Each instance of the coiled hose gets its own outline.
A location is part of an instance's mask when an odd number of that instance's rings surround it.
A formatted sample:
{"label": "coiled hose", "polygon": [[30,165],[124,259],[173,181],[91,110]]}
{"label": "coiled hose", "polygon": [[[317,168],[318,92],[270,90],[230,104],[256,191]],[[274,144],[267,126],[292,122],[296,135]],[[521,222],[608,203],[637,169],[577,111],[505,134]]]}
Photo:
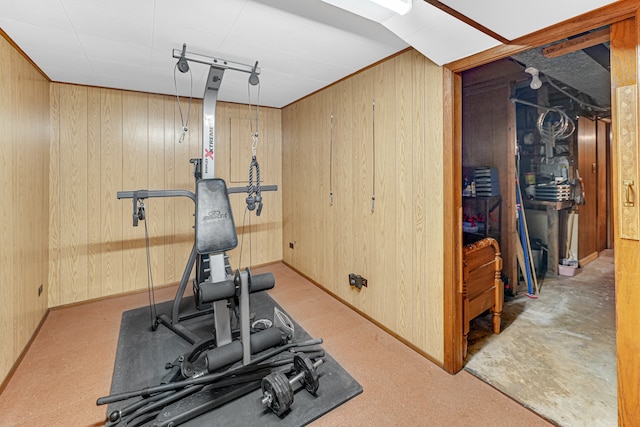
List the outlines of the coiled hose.
{"label": "coiled hose", "polygon": [[[549,109],[539,115],[537,121],[537,128],[542,138],[546,140],[556,141],[565,139],[572,135],[575,130],[575,125],[571,118],[563,111],[557,108]],[[554,112],[554,116],[550,114]]]}

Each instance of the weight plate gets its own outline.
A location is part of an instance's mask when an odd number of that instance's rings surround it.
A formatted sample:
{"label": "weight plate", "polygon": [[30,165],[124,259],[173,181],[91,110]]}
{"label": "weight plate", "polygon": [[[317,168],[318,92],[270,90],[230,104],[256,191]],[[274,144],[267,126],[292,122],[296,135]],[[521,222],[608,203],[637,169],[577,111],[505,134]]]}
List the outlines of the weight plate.
{"label": "weight plate", "polygon": [[267,405],[276,415],[280,416],[286,412],[290,408],[294,398],[293,390],[286,375],[281,372],[272,372],[272,373],[263,378],[261,382],[263,396],[268,397]]}
{"label": "weight plate", "polygon": [[317,372],[310,359],[306,354],[296,354],[294,357],[294,369],[295,375],[301,373],[305,374],[300,381],[306,390],[311,394],[315,395],[318,389],[319,385],[319,380]]}

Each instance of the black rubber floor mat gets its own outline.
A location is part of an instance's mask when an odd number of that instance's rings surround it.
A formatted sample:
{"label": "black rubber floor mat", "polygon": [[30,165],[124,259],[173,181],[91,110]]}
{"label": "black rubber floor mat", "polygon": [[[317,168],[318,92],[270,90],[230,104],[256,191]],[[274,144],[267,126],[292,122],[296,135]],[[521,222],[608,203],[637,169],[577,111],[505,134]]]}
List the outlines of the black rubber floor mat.
{"label": "black rubber floor mat", "polygon": [[[315,396],[308,393],[298,384],[295,388],[294,400],[289,411],[280,417],[262,404],[262,391],[258,388],[209,412],[181,425],[190,426],[278,426],[282,427],[306,425],[362,392],[362,386],[330,355],[325,352],[324,361],[317,369],[320,386]],[[145,306],[123,313],[112,383],[111,395],[158,385],[167,372],[165,365],[189,350],[192,345],[162,325],[152,332],[149,307]],[[141,425],[145,426],[162,425],[169,419],[204,402],[210,401],[229,391],[229,389],[215,391],[205,388],[201,391],[154,414],[155,418],[145,420],[140,418],[134,423],[125,425]],[[250,296],[250,308],[256,319],[273,319],[274,306],[285,312],[265,291]],[[213,315],[204,315],[181,323],[204,339],[211,337],[213,328]],[[301,342],[313,338],[292,319],[295,326],[294,342]],[[107,410],[107,415],[141,399],[132,398],[127,400],[110,404]],[[172,300],[157,305],[157,312],[170,315]],[[184,298],[181,313],[194,310],[193,298]]]}

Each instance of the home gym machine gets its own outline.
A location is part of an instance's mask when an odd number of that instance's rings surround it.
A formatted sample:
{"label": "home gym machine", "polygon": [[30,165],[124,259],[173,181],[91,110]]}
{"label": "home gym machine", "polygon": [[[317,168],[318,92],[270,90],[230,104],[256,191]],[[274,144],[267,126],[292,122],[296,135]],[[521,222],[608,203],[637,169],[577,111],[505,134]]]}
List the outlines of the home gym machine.
{"label": "home gym machine", "polygon": [[[258,85],[260,70],[257,62],[252,66],[186,52],[186,44],[181,51],[173,49],[173,57],[179,59],[176,68],[183,73],[189,71],[188,61],[209,65],[202,110],[202,158],[190,160],[194,165],[195,193],[187,190],[142,190],[117,192],[118,199],[132,199],[133,226],[146,219],[145,200],[151,198],[174,197],[187,197],[195,203],[195,236],[194,243],[173,302],[170,316],[165,314],[155,315],[152,325],[153,331],[162,324],[191,344],[190,350],[166,366],[169,371],[160,385],[141,390],[116,394],[98,399],[98,405],[116,402],[139,396],[142,400],[109,414],[109,421],[116,424],[146,414],[198,391],[205,387],[219,387],[240,386],[221,398],[183,414],[166,425],[177,425],[257,388],[263,390],[262,403],[279,416],[288,410],[293,400],[293,385],[299,382],[313,395],[318,387],[317,367],[322,363],[324,352],[316,347],[322,343],[321,339],[293,343],[292,322],[285,316],[279,321],[285,327],[252,328],[250,323],[249,294],[270,289],[275,286],[275,277],[270,273],[252,275],[250,270],[232,272],[226,252],[236,247],[238,240],[228,194],[246,193],[247,209],[260,215],[262,208],[262,191],[277,191],[277,185],[261,186],[256,154],[257,130],[254,136],[253,153],[248,187],[227,188],[224,180],[215,177],[215,112],[218,93],[225,69],[249,73],[249,85]],[[186,327],[182,322],[210,313],[214,321],[212,338],[202,338]],[[193,287],[196,311],[184,314],[180,313],[182,300],[195,265],[196,271]],[[275,371],[276,366],[289,364],[290,380],[281,370]],[[276,361],[271,358],[287,350],[296,352]],[[239,340],[235,339],[232,318],[239,324]],[[257,182],[252,181],[254,169],[257,174]],[[183,124],[183,136],[187,129]]]}
{"label": "home gym machine", "polygon": [[[269,273],[252,277],[249,271],[239,272],[233,277],[225,252],[236,247],[238,242],[228,195],[235,193],[248,193],[247,206],[251,210],[257,206],[259,215],[262,208],[261,191],[277,191],[277,185],[261,186],[259,180],[255,186],[251,183],[246,187],[227,188],[223,180],[215,178],[215,115],[218,92],[226,69],[249,73],[249,84],[258,85],[260,70],[257,63],[253,66],[186,52],[186,43],[181,50],[173,49],[173,57],[178,59],[177,67],[182,73],[189,71],[188,61],[210,65],[203,98],[202,117],[202,158],[192,160],[196,185],[196,193],[184,190],[152,190],[122,191],[117,194],[118,199],[131,198],[133,205],[133,225],[137,226],[139,219],[145,219],[144,200],[148,198],[165,197],[188,197],[196,204],[195,241],[184,271],[172,306],[171,317],[163,314],[156,317],[153,327],[164,325],[192,344],[200,339],[180,323],[185,320],[205,314],[213,314],[215,343],[218,347],[232,342],[231,322],[228,300],[234,296],[240,299],[240,315],[248,314],[248,291],[255,292],[272,288],[274,284],[274,277]],[[196,267],[196,279],[194,283],[194,294],[199,312],[180,316],[180,305],[194,266]],[[248,339],[248,328],[240,333],[243,339]],[[241,329],[249,322],[248,318],[240,320]],[[209,303],[213,306],[208,309],[200,310]],[[248,361],[249,354],[245,350],[244,359]]]}

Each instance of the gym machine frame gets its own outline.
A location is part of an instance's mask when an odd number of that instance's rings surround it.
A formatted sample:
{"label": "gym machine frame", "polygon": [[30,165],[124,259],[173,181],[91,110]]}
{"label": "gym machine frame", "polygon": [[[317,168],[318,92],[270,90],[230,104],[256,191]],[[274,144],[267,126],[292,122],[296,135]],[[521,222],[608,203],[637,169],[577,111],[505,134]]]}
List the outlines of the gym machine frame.
{"label": "gym machine frame", "polygon": [[[227,188],[223,180],[214,178],[215,162],[215,111],[218,92],[225,69],[250,73],[249,84],[258,84],[258,62],[253,66],[187,53],[185,44],[182,51],[173,49],[173,58],[180,58],[176,66],[182,72],[189,71],[187,60],[210,65],[203,99],[202,122],[202,158],[190,160],[194,165],[195,193],[187,190],[143,190],[117,192],[118,199],[131,198],[133,205],[133,226],[137,226],[140,219],[145,220],[144,199],[159,197],[188,197],[195,203],[195,239],[172,306],[171,317],[161,314],[153,320],[153,330],[161,323],[193,345],[191,350],[165,366],[170,370],[159,385],[99,398],[97,405],[116,402],[134,397],[141,399],[109,414],[108,421],[125,425],[199,391],[204,387],[223,388],[232,385],[236,387],[211,401],[205,402],[154,425],[173,426],[183,423],[258,388],[262,388],[261,403],[280,417],[290,409],[294,395],[294,386],[299,383],[314,396],[319,385],[317,368],[323,361],[324,352],[314,347],[322,343],[322,339],[294,343],[291,335],[283,336],[279,328],[268,328],[251,335],[249,315],[249,293],[269,289],[274,286],[273,274],[268,273],[252,277],[249,269],[233,274],[225,252],[237,246],[237,237],[228,195],[234,193],[247,193],[247,210],[256,210],[259,217],[262,208],[261,191],[277,191],[277,185],[261,186],[255,151],[258,134],[254,134],[253,155],[248,186]],[[215,332],[214,339],[202,339],[181,324],[182,321],[213,312]],[[194,265],[196,269],[194,292],[198,311],[181,316],[180,307]],[[239,298],[240,324],[240,342],[233,340],[228,302],[235,298]],[[207,222],[213,212],[216,221],[223,217],[224,226],[210,226]],[[266,362],[278,354],[295,349],[295,353],[278,360]],[[252,174],[254,167],[258,175],[257,186],[254,190]],[[211,303],[212,307],[203,311],[199,306],[203,303]],[[282,365],[292,366],[284,370],[275,370]],[[241,352],[242,360],[240,366],[234,365],[238,360]],[[311,361],[312,354],[316,357],[316,362]],[[289,377],[285,374],[287,370],[293,374]],[[216,348],[209,349],[213,341]]]}
{"label": "gym machine frame", "polygon": [[[201,338],[180,324],[182,321],[213,312],[216,347],[231,343],[232,339],[231,321],[226,299],[213,302],[211,308],[180,316],[180,305],[194,265],[196,266],[196,280],[199,284],[207,280],[215,283],[225,281],[230,274],[231,270],[225,253],[198,255],[195,241],[173,302],[170,319],[166,314],[159,315],[154,322],[154,330],[159,322],[193,345]],[[254,66],[186,52],[186,44],[182,50],[173,49],[173,57],[179,59],[178,66],[181,71],[188,70],[187,61],[210,65],[203,98],[202,119],[202,157],[191,161],[194,165],[194,175],[196,183],[201,179],[213,179],[215,174],[215,116],[218,93],[225,70],[229,69],[250,74],[250,83],[257,80],[260,71],[257,61]],[[160,197],[187,197],[196,203],[196,194],[186,190],[139,190],[117,192],[118,199],[131,198],[133,202],[133,225],[137,226],[139,219],[144,219],[144,205],[138,206],[142,199]],[[236,273],[236,281],[239,282],[240,307],[241,317],[246,315],[247,319],[241,319],[241,338],[243,342],[249,342],[249,328],[243,326],[248,323],[248,283],[251,275],[248,271]],[[247,193],[252,189],[248,186],[227,188],[227,194]],[[249,346],[244,346],[243,363],[248,363],[250,359]],[[261,186],[261,191],[277,191],[277,185]],[[208,263],[208,269],[203,266]]]}

